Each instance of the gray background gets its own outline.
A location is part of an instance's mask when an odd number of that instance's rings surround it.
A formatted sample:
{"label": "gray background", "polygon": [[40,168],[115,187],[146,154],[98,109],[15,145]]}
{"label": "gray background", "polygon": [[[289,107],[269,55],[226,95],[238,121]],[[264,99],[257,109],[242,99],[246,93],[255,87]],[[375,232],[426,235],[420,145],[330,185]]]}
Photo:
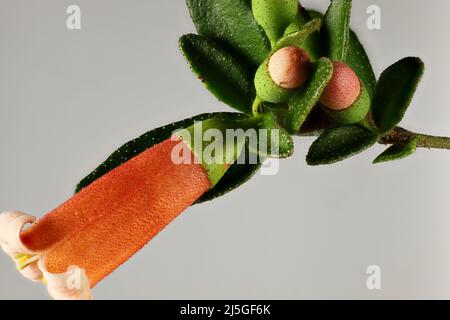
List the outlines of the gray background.
{"label": "gray background", "polygon": [[[370,161],[384,149],[380,145],[364,154],[341,164],[322,168],[308,168],[303,160],[311,139],[298,139],[296,156],[282,162],[280,173],[272,177],[259,176],[236,192],[210,203],[191,208],[165,230],[148,246],[96,288],[94,293],[97,298],[180,299],[202,299],[401,298],[450,298],[450,152],[421,150],[413,157],[397,163],[373,166]],[[0,0],[0,210],[17,209],[40,216],[70,197],[75,184],[120,144],[152,128],[199,113],[228,109],[209,94],[190,71],[178,50],[177,41],[180,35],[194,31],[183,0],[72,0],[48,0],[42,1]],[[450,75],[449,50],[450,2],[446,0],[420,1],[357,0],[354,4],[352,24],[367,47],[377,73],[403,56],[412,55],[422,56],[427,65],[426,75],[405,121],[407,128],[450,136],[450,107],[448,103]],[[22,279],[5,256],[0,254],[0,298],[47,298],[44,288]],[[369,291],[366,287],[366,267],[373,264],[381,265],[384,285],[381,291]],[[72,3],[82,7],[82,31],[70,31],[65,28],[66,9]],[[382,9],[382,31],[369,31],[366,27],[366,7],[377,3]],[[329,1],[304,0],[305,7],[324,9]]]}

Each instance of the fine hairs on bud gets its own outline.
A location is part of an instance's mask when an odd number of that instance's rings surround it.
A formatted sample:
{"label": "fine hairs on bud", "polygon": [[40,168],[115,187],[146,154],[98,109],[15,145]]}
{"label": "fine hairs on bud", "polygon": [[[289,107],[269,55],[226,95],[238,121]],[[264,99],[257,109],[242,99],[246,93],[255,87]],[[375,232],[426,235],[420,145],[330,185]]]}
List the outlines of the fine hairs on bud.
{"label": "fine hairs on bud", "polygon": [[307,52],[303,49],[294,46],[290,46],[281,49],[274,53],[270,59],[268,67],[270,76],[275,84],[285,89],[295,89],[303,85],[310,75],[311,62]]}
{"label": "fine hairs on bud", "polygon": [[329,109],[335,111],[340,111],[349,108],[359,97],[361,90],[361,84],[359,78],[353,70],[343,62],[336,61],[332,63],[334,67],[333,75],[331,80],[325,89],[320,99],[320,102]]}

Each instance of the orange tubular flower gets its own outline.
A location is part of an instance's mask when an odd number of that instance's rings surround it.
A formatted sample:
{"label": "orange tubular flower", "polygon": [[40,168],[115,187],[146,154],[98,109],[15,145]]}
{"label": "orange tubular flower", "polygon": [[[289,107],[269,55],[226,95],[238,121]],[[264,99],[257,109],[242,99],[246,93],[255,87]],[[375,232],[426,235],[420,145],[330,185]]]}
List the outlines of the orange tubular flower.
{"label": "orange tubular flower", "polygon": [[172,149],[181,142],[168,140],[144,152],[96,181],[27,230],[21,233],[21,239],[25,246],[33,251],[44,251],[45,265],[50,273],[65,273],[70,265],[82,267],[86,272],[92,287],[123,263],[155,236],[176,217],[193,203],[210,188],[211,184],[201,164],[174,164],[171,158]]}
{"label": "orange tubular flower", "polygon": [[[39,273],[33,277],[38,280],[43,276],[51,295],[58,299],[92,299],[90,289],[121,265],[145,245],[173,220],[213,186],[214,182],[204,165],[195,163],[194,151],[177,137],[165,141],[143,152],[100,178],[25,230],[21,228],[27,223],[33,223],[33,219],[21,213],[11,213],[0,215],[0,229],[4,227],[3,237],[0,233],[0,241],[13,258],[23,259],[16,263],[20,268],[29,270],[32,262],[33,271]],[[180,142],[190,154],[191,163],[175,164],[171,156],[175,147],[180,147]],[[66,287],[66,282],[73,269],[81,270],[81,285],[74,290]],[[227,166],[223,166],[222,171],[225,172]]]}
{"label": "orange tubular flower", "polygon": [[214,157],[209,157],[208,151],[210,146],[203,141],[197,142],[197,136],[203,138],[203,134],[210,129],[217,128],[222,134],[230,128],[251,128],[260,122],[268,126],[266,118],[244,118],[240,116],[219,116],[209,118],[177,132],[172,137],[142,151],[122,164],[114,168],[88,185],[66,202],[40,219],[18,212],[0,214],[0,244],[2,249],[16,262],[16,266],[24,276],[34,281],[42,281],[47,284],[49,294],[56,299],[92,299],[91,289],[143,247],[180,214],[219,182],[235,160],[239,158],[248,138],[245,134],[233,139],[229,145],[227,139],[218,141],[225,147],[222,153],[214,147]]}

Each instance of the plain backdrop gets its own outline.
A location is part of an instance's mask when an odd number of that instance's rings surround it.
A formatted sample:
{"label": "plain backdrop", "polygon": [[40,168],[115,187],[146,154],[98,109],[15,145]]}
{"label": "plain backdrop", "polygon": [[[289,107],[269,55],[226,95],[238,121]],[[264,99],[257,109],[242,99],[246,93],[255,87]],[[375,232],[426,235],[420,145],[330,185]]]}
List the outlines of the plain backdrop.
{"label": "plain backdrop", "polygon": [[[238,190],[212,202],[190,208],[126,264],[99,285],[94,292],[97,299],[337,299],[450,298],[450,152],[421,150],[416,155],[400,162],[374,166],[370,163],[384,148],[380,146],[340,164],[316,168],[307,167],[304,160],[311,138],[297,139],[295,156],[282,162],[277,176],[258,176]],[[178,36],[195,31],[183,0],[41,0],[0,0],[0,211],[15,209],[41,216],[70,197],[77,182],[122,143],[152,128],[201,113],[229,109],[214,98],[191,73],[178,49]],[[354,2],[352,25],[367,48],[377,75],[385,68],[404,56],[420,56],[426,63],[426,74],[403,124],[411,130],[450,136],[450,106],[448,102],[450,77],[449,0],[359,0]],[[22,279],[7,256],[0,254],[0,299],[47,299],[45,288]],[[82,30],[70,32],[66,27],[66,8],[72,4],[80,5],[82,12]],[[382,269],[382,290],[371,291],[366,288],[366,268],[376,264]],[[382,30],[371,31],[366,27],[367,7],[373,3],[381,7]],[[328,0],[304,0],[305,7],[325,10]]]}

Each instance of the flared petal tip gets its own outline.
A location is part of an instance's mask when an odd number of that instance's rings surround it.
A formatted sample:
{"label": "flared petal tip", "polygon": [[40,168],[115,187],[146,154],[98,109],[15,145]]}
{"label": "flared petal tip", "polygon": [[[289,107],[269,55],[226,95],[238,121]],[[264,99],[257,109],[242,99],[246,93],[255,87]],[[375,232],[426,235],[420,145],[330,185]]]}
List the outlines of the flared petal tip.
{"label": "flared petal tip", "polygon": [[84,269],[74,266],[68,268],[67,272],[59,274],[50,273],[46,269],[44,257],[38,261],[38,266],[43,274],[44,282],[47,286],[49,295],[56,300],[93,300],[93,296],[90,283]]}
{"label": "flared petal tip", "polygon": [[60,300],[92,300],[93,297],[89,281],[84,270],[77,267],[70,267],[65,274],[53,274],[47,271],[42,253],[29,250],[22,242],[20,236],[21,230],[28,224],[36,223],[36,217],[17,211],[13,211],[0,214],[0,247],[6,254],[10,256],[15,263],[18,270],[25,278],[35,282],[42,281],[47,285],[48,292],[53,299]]}
{"label": "flared petal tip", "polygon": [[35,282],[42,280],[42,273],[37,266],[37,262],[40,258],[39,254],[28,249],[22,242],[20,238],[20,233],[24,226],[35,222],[37,218],[18,211],[13,211],[11,212],[7,212],[0,214],[0,245],[3,251],[14,261],[19,272],[26,278]]}

